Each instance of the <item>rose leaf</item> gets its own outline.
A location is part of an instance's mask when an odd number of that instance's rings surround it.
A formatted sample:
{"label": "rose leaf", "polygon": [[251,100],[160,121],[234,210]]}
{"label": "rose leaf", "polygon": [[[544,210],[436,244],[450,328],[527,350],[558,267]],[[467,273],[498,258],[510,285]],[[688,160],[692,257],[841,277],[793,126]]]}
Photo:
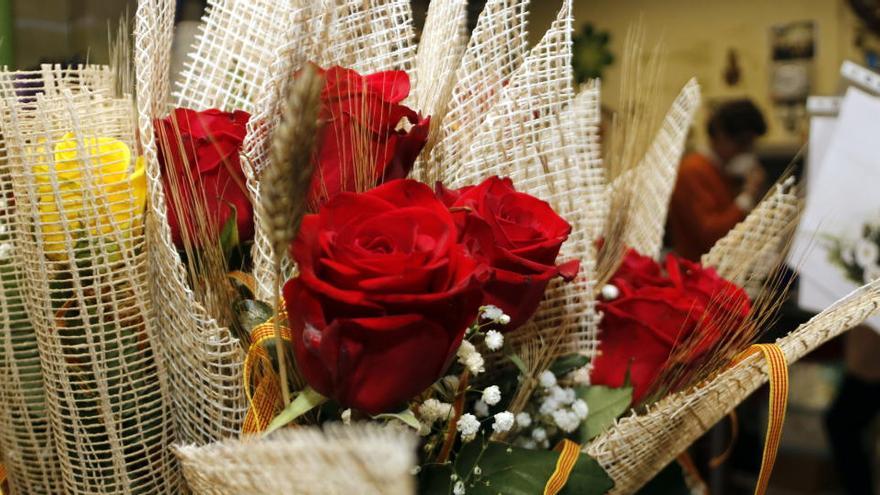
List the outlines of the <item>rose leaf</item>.
{"label": "rose leaf", "polygon": [[579,430],[578,439],[583,444],[602,433],[612,425],[617,418],[628,410],[632,401],[633,387],[612,388],[604,386],[592,386],[584,387],[575,387],[576,395],[587,403],[589,410],[589,414]]}
{"label": "rose leaf", "polygon": [[310,387],[305,387],[297,396],[281,413],[272,420],[263,435],[267,435],[276,430],[288,424],[309,411],[327,401],[328,399]]}

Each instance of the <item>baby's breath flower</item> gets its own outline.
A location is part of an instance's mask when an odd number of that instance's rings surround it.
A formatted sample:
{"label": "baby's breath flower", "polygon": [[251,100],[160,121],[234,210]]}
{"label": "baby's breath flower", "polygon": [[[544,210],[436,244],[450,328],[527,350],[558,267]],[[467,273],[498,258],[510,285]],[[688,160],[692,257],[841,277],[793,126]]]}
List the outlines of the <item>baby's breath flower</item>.
{"label": "baby's breath flower", "polygon": [[457,351],[458,361],[468,369],[472,374],[476,375],[484,371],[484,360],[480,353],[476,349],[473,344],[468,341],[463,341]]}
{"label": "baby's breath flower", "polygon": [[504,314],[503,310],[493,305],[486,305],[481,308],[480,314],[483,319],[495,322],[498,322]]}
{"label": "baby's breath flower", "polygon": [[436,421],[448,418],[452,412],[452,408],[451,404],[445,403],[433,398],[431,398],[424,401],[418,408],[420,418],[430,424]]}
{"label": "baby's breath flower", "polygon": [[487,404],[481,399],[475,402],[474,407],[474,411],[477,417],[487,417],[489,414],[489,408]]}
{"label": "baby's breath flower", "polygon": [[559,409],[553,413],[553,420],[560,429],[568,433],[575,431],[580,425],[580,418],[573,411],[565,409]]}
{"label": "baby's breath flower", "polygon": [[473,469],[473,474],[477,476],[480,476],[482,473],[482,471],[480,467],[479,466],[475,466]]}
{"label": "baby's breath flower", "polygon": [[489,330],[486,334],[485,338],[485,342],[488,349],[492,351],[496,351],[502,348],[504,343],[504,339],[503,335],[499,332],[495,330]]}
{"label": "baby's breath flower", "polygon": [[547,439],[546,429],[540,427],[536,427],[532,432],[532,438],[537,442],[541,442]]}
{"label": "baby's breath flower", "polygon": [[556,385],[556,377],[551,371],[547,370],[540,374],[538,378],[540,385],[544,388],[548,389]]}
{"label": "baby's breath flower", "polygon": [[546,397],[539,407],[539,413],[542,415],[550,415],[560,407],[559,402],[552,397]]}
{"label": "baby's breath flower", "polygon": [[512,427],[514,423],[515,419],[513,413],[508,411],[504,411],[494,415],[494,422],[492,426],[493,430],[497,433],[505,432],[509,431]]}
{"label": "baby's breath flower", "polygon": [[478,419],[473,415],[465,412],[459,419],[456,428],[461,433],[462,441],[465,442],[470,442],[475,438],[480,426]]}
{"label": "baby's breath flower", "polygon": [[583,399],[578,399],[573,403],[572,408],[573,411],[581,420],[586,419],[589,413],[589,409],[587,404]]}
{"label": "baby's breath flower", "polygon": [[342,422],[346,425],[349,425],[351,422],[351,409],[349,408],[344,410],[341,414],[341,418]]}
{"label": "baby's breath flower", "polygon": [[517,425],[521,428],[527,428],[532,424],[532,419],[528,412],[521,412],[516,415],[516,421]]}
{"label": "baby's breath flower", "polygon": [[486,388],[483,392],[482,397],[482,401],[488,405],[493,406],[499,403],[501,399],[501,393],[499,387],[495,385],[493,385]]}
{"label": "baby's breath flower", "polygon": [[465,495],[466,491],[465,489],[465,485],[463,481],[460,480],[455,483],[453,490],[453,494],[456,495]]}

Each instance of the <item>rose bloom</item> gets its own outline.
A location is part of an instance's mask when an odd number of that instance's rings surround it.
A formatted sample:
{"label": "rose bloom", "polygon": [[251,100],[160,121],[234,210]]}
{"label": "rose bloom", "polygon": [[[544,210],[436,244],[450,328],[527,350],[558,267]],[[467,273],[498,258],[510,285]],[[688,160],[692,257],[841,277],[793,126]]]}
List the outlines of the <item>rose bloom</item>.
{"label": "rose bloom", "polygon": [[387,71],[363,76],[352,70],[335,66],[325,70],[319,70],[326,80],[321,93],[321,108],[320,117],[324,124],[317,148],[316,158],[317,162],[310,193],[309,202],[313,209],[341,192],[366,190],[381,182],[406,177],[427,139],[431,117],[422,118],[417,112],[399,103],[410,94],[410,81],[405,71]]}
{"label": "rose bloom", "polygon": [[600,354],[594,359],[590,383],[615,387],[622,386],[628,369],[634,390],[633,403],[637,404],[650,393],[663,369],[671,365],[692,366],[718,344],[728,331],[737,330],[749,315],[750,299],[742,289],[718,276],[714,269],[670,255],[666,258],[665,275],[657,262],[630,249],[610,283],[620,288],[620,296],[612,300],[600,302],[599,309],[604,315],[600,324]]}
{"label": "rose bloom", "polygon": [[452,360],[466,330],[475,319],[481,303],[482,268],[457,241],[457,230],[451,214],[427,186],[412,180],[395,180],[364,193],[341,193],[321,207],[317,214],[306,215],[290,253],[299,266],[299,276],[286,282],[284,290],[297,366],[308,383],[318,392],[336,400],[341,406],[355,408],[371,414],[394,411],[440,378]]}
{"label": "rose bloom", "polygon": [[462,242],[469,246],[473,255],[491,268],[492,277],[484,287],[485,303],[497,306],[510,316],[510,323],[501,329],[511,331],[526,322],[535,312],[551,279],[558,276],[570,281],[577,273],[580,263],[576,260],[556,266],[556,259],[561,247],[570,234],[571,226],[553,210],[547,202],[515,190],[509,178],[491,177],[478,185],[450,191],[438,183],[437,194],[455,213],[462,237]]}
{"label": "rose bloom", "polygon": [[[109,235],[118,230],[125,240],[130,240],[137,228],[142,225],[146,196],[146,181],[143,158],[137,157],[132,164],[131,150],[124,142],[108,137],[95,137],[77,138],[73,133],[66,133],[54,146],[52,155],[54,162],[52,168],[44,162],[36,164],[33,169],[38,195],[38,208],[40,215],[40,231],[47,257],[56,261],[64,261],[68,259],[65,230],[70,230],[74,244],[79,237]],[[41,161],[46,155],[45,148],[41,146],[32,151]],[[79,146],[84,148],[88,158],[80,157]],[[88,167],[91,179],[87,180],[85,173]],[[85,194],[87,189],[91,189],[90,194]]]}
{"label": "rose bloom", "polygon": [[162,179],[166,197],[167,215],[174,243],[181,249],[184,245],[180,222],[184,221],[188,238],[198,242],[200,229],[196,215],[207,214],[207,232],[218,236],[235,209],[239,240],[244,241],[252,239],[254,234],[253,210],[239,156],[245,135],[249,114],[243,111],[225,112],[215,109],[197,111],[177,107],[170,116],[155,122],[156,136],[159,151],[158,156],[162,171]]}

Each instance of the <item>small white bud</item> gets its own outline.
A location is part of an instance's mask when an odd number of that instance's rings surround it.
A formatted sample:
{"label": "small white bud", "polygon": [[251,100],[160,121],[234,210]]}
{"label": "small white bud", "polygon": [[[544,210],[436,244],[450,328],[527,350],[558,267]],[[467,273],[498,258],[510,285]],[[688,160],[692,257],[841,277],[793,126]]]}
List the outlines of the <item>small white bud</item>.
{"label": "small white bud", "polygon": [[489,414],[489,409],[488,405],[484,402],[481,398],[474,403],[474,411],[477,417],[487,417]]}
{"label": "small white bud", "polygon": [[541,442],[547,439],[546,429],[539,427],[535,428],[532,432],[532,438],[537,442]]}
{"label": "small white bud", "polygon": [[527,428],[531,425],[532,421],[531,416],[526,412],[521,412],[516,415],[516,421],[517,425],[521,428]]}
{"label": "small white bud", "polygon": [[499,332],[495,330],[489,330],[486,334],[485,339],[485,343],[488,349],[492,351],[496,351],[502,348],[504,343],[504,339],[503,335]]}
{"label": "small white bud", "polygon": [[578,399],[573,403],[572,408],[573,412],[582,420],[586,419],[589,413],[588,405],[583,399]]}
{"label": "small white bud", "polygon": [[465,413],[459,419],[456,428],[461,434],[462,440],[464,442],[470,442],[475,438],[480,426],[478,419],[473,414]]}
{"label": "small white bud", "polygon": [[493,430],[497,433],[509,431],[512,427],[514,423],[515,419],[513,413],[508,411],[504,411],[494,415],[494,422],[492,426]]}
{"label": "small white bud", "polygon": [[493,385],[486,388],[483,392],[482,396],[482,400],[489,406],[493,406],[499,403],[501,399],[501,393],[499,387],[495,385]]}
{"label": "small white bud", "polygon": [[350,425],[351,421],[351,415],[352,413],[350,407],[349,409],[345,409],[341,414],[341,419],[344,425]]}
{"label": "small white bud", "polygon": [[556,377],[550,370],[546,370],[540,374],[538,378],[540,384],[543,388],[548,389],[556,385]]}
{"label": "small white bud", "polygon": [[466,492],[464,482],[460,480],[455,483],[453,490],[453,494],[456,495],[465,495]]}
{"label": "small white bud", "polygon": [[607,284],[602,287],[601,291],[601,295],[603,299],[607,301],[611,301],[617,299],[620,295],[620,291],[618,287],[611,284]]}

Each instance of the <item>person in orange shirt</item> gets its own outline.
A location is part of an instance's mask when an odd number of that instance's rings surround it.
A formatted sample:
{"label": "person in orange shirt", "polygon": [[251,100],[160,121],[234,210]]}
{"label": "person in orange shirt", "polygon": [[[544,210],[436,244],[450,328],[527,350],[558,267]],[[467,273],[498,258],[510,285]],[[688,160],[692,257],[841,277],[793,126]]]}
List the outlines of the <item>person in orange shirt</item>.
{"label": "person in orange shirt", "polygon": [[710,140],[710,150],[691,153],[682,159],[670,205],[668,223],[668,230],[673,250],[682,257],[696,261],[744,217],[754,206],[764,186],[765,173],[753,152],[755,141],[767,131],[766,123],[761,112],[750,99],[725,102],[713,113],[708,122],[707,129]]}

